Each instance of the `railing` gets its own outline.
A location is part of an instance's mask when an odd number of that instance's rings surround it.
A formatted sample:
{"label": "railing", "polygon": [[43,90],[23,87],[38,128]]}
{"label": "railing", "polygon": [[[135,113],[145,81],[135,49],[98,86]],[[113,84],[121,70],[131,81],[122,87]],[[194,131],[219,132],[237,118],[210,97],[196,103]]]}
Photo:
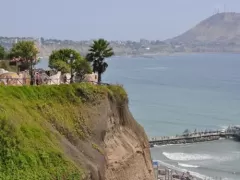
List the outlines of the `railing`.
{"label": "railing", "polygon": [[[10,77],[6,78],[0,78],[0,85],[13,86],[19,86],[26,85],[30,85],[31,79],[32,78],[17,78]],[[70,79],[65,79],[65,81],[61,78],[54,78],[56,79],[48,78],[40,78],[39,80],[35,79],[33,79],[33,84],[36,85],[53,85],[66,84],[70,84]],[[110,85],[112,84],[102,82],[100,83],[93,81],[75,81],[78,82],[85,82],[94,84],[103,85]]]}
{"label": "railing", "polygon": [[196,142],[210,141],[222,139],[221,138],[221,137],[226,138],[232,138],[236,140],[240,140],[240,127],[239,129],[236,125],[235,127],[228,129],[224,131],[220,131],[200,132],[188,133],[178,136],[179,135],[173,136],[154,137],[153,137],[149,139],[150,148],[151,147],[155,146],[153,145],[172,144],[193,143]]}
{"label": "railing", "polygon": [[156,137],[154,137],[150,138],[150,142],[159,141],[177,140],[186,139],[190,139],[202,137],[217,136],[232,136],[236,134],[234,133],[219,132],[217,133],[208,133],[204,134],[206,133],[200,134],[190,135],[172,136]]}

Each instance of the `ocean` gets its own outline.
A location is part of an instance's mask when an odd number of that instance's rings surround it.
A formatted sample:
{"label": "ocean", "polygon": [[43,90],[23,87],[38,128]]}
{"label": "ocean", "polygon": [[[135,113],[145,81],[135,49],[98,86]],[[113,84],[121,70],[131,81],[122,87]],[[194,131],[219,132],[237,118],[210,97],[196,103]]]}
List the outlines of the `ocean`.
{"label": "ocean", "polygon": [[[221,129],[226,128],[230,125],[240,125],[240,54],[188,54],[186,55],[179,55],[144,57],[114,57],[107,60],[109,66],[103,77],[104,82],[123,84],[129,96],[129,106],[132,113],[135,118],[144,128],[149,137],[162,136],[166,136],[180,134],[186,129],[193,131],[196,129],[201,130]],[[152,159],[157,160],[166,165],[176,168],[190,171],[199,177],[211,177],[214,179],[221,179],[240,180],[240,142],[236,142],[231,140],[220,140],[213,142],[207,142],[194,144],[178,145],[171,145],[155,147],[151,149]],[[38,67],[43,67],[46,62],[42,62]]]}

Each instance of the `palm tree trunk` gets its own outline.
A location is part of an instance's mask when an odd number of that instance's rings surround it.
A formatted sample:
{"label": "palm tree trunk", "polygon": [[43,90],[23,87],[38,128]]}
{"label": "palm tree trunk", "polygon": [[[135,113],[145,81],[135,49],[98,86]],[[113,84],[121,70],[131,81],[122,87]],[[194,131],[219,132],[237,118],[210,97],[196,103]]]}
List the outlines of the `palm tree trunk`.
{"label": "palm tree trunk", "polygon": [[102,77],[100,76],[102,75],[99,71],[98,73],[98,84],[102,83],[101,82]]}

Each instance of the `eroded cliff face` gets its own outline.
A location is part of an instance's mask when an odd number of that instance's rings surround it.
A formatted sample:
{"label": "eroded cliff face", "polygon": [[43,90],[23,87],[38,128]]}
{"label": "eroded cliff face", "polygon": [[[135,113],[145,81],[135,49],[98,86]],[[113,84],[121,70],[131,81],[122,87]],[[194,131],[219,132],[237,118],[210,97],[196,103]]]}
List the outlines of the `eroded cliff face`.
{"label": "eroded cliff face", "polygon": [[[148,140],[143,128],[135,121],[132,115],[129,111],[128,107],[127,102],[121,104],[117,104],[106,98],[99,105],[95,106],[95,112],[89,112],[93,126],[93,131],[95,135],[92,138],[95,142],[102,150],[102,154],[96,153],[94,156],[97,161],[91,160],[92,161],[90,169],[92,169],[91,174],[91,179],[118,180],[153,180],[154,178],[150,153]],[[96,112],[101,112],[100,114],[96,114]],[[92,156],[91,154],[86,156]],[[102,158],[98,157],[102,155]]]}
{"label": "eroded cliff face", "polygon": [[111,103],[109,110],[107,132],[104,139],[106,161],[106,165],[105,180],[124,180],[122,179],[130,180],[154,180],[152,166],[149,148],[148,140],[145,133],[143,129],[134,119],[129,111],[127,104],[119,107]]}
{"label": "eroded cliff face", "polygon": [[87,180],[154,180],[148,140],[144,130],[134,119],[128,109],[128,100],[127,95],[123,88],[119,86],[97,86],[85,83],[80,84],[51,86],[37,86],[8,87],[2,86],[0,89],[0,127],[1,131],[0,138],[0,145],[5,148],[0,148],[0,179],[24,179],[28,180],[43,179],[60,179]]}
{"label": "eroded cliff face", "polygon": [[[128,108],[127,102],[120,104],[113,102],[107,98],[106,98],[93,108],[88,109],[89,121],[91,125],[93,134],[91,140],[100,148],[96,151],[90,149],[89,144],[85,142],[85,147],[81,141],[77,146],[78,150],[74,153],[79,154],[83,154],[83,158],[73,157],[73,161],[78,161],[88,169],[89,173],[86,179],[103,180],[153,180],[154,178],[149,146],[148,140],[144,130],[134,119]],[[67,147],[68,150],[72,148]]]}

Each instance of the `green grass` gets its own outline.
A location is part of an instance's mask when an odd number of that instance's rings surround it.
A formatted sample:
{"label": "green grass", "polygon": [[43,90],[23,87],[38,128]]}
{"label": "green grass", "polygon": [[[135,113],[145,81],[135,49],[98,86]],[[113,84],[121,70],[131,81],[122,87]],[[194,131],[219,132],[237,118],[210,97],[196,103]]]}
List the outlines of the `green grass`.
{"label": "green grass", "polygon": [[[99,86],[84,83],[80,84],[51,86],[23,86],[19,87],[9,86],[0,86],[0,179],[9,180],[21,179],[28,180],[68,179],[70,180],[81,179],[84,174],[84,170],[78,166],[65,155],[58,138],[58,133],[66,137],[70,142],[74,144],[76,139],[80,139],[84,140],[91,136],[91,130],[88,124],[88,116],[83,112],[83,107],[90,107],[96,105],[103,99],[107,97],[111,100],[121,104],[127,101],[127,95],[123,88],[119,86]],[[98,147],[93,145],[94,148]],[[55,131],[51,130],[55,128]]]}

